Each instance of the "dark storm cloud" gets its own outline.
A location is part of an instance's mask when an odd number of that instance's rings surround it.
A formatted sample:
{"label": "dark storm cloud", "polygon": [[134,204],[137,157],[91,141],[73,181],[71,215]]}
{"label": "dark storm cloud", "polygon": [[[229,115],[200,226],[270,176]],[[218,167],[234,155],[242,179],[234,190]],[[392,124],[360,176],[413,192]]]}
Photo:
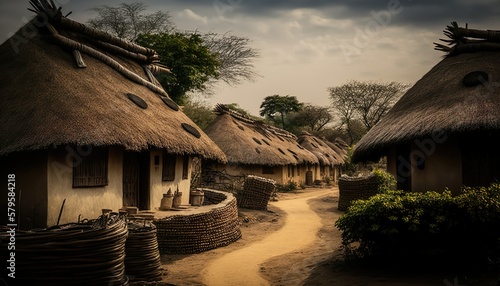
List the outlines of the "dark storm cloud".
{"label": "dark storm cloud", "polygon": [[442,1],[428,0],[389,0],[383,1],[363,0],[337,1],[317,0],[313,1],[289,0],[270,1],[262,0],[218,0],[212,1],[192,0],[174,1],[179,5],[212,8],[220,13],[252,15],[262,17],[276,15],[282,12],[297,9],[315,9],[326,17],[338,19],[351,19],[355,21],[371,17],[372,13],[387,10],[389,5],[395,5],[402,8],[401,12],[391,18],[393,23],[404,26],[413,26],[428,27],[438,25],[445,25],[452,21],[474,23],[487,23],[495,19],[500,12],[500,3],[496,0],[484,0],[480,1],[466,0],[446,0]]}

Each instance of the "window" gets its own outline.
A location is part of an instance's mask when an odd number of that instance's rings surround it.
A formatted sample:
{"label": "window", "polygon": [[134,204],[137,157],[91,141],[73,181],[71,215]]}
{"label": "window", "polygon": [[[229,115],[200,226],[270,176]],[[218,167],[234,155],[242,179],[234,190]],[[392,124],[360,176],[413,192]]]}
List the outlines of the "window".
{"label": "window", "polygon": [[84,187],[91,187],[108,186],[108,148],[85,146],[78,146],[76,150],[89,150],[85,152],[80,152],[73,154],[73,188]]}
{"label": "window", "polygon": [[171,181],[175,180],[175,175],[176,159],[176,155],[172,154],[164,154],[163,157],[162,179],[162,181]]}
{"label": "window", "polygon": [[183,170],[182,179],[188,179],[189,163],[189,157],[188,155],[184,155],[183,158]]}
{"label": "window", "polygon": [[262,174],[274,174],[274,170],[273,166],[263,166],[262,169]]}

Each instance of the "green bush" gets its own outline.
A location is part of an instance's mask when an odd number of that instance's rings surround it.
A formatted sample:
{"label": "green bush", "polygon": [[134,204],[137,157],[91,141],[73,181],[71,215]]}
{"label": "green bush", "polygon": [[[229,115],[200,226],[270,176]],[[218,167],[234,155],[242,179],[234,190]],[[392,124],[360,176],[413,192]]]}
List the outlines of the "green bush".
{"label": "green bush", "polygon": [[342,243],[347,249],[350,245],[357,244],[356,253],[361,256],[397,254],[398,253],[430,253],[434,251],[452,252],[456,251],[473,253],[479,255],[488,255],[498,248],[498,242],[500,238],[500,185],[495,184],[488,188],[465,188],[460,195],[453,197],[447,189],[443,193],[431,192],[419,193],[388,190],[367,200],[360,200],[353,202],[349,208],[335,223],[336,227],[342,231]]}
{"label": "green bush", "polygon": [[395,188],[397,182],[394,176],[386,171],[381,169],[375,169],[371,172],[375,175],[379,188],[378,186],[378,191],[381,193],[387,191],[387,190],[391,190]]}
{"label": "green bush", "polygon": [[284,184],[276,184],[276,191],[279,192],[293,192],[297,190],[298,188],[296,183],[292,181],[288,182],[290,183]]}

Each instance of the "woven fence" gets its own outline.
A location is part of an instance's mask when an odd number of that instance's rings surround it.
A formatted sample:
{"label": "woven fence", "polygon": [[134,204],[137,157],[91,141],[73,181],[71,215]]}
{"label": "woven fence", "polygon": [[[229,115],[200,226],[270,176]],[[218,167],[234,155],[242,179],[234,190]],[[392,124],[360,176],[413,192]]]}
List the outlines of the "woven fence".
{"label": "woven fence", "polygon": [[220,194],[224,194],[225,199],[208,212],[190,215],[176,215],[155,220],[154,223],[157,227],[157,235],[159,250],[161,254],[190,254],[204,252],[219,247],[228,245],[241,238],[241,233],[236,200],[230,193],[224,193],[212,190],[204,189],[205,196],[213,200],[214,196],[220,198]]}
{"label": "woven fence", "polygon": [[352,201],[360,199],[367,199],[376,194],[377,194],[379,186],[375,175],[371,174],[367,176],[357,177],[341,176],[338,181],[339,191],[339,198],[338,209],[342,211],[347,210],[350,205]]}
{"label": "woven fence", "polygon": [[[15,231],[15,267],[15,281],[6,280],[8,285],[48,285],[52,286],[63,285],[128,285],[128,278],[125,274],[125,244],[128,234],[126,218],[116,213],[112,213],[84,223],[73,223],[56,226],[40,230],[22,231]],[[7,251],[12,236],[2,229],[0,236],[0,253],[5,262],[10,255]]]}
{"label": "woven fence", "polygon": [[275,190],[276,185],[276,181],[273,180],[251,175],[249,175],[246,179],[244,183],[243,190],[239,191],[237,197],[238,206],[242,208],[254,209],[261,210],[267,210],[268,203],[271,197],[272,192]]}

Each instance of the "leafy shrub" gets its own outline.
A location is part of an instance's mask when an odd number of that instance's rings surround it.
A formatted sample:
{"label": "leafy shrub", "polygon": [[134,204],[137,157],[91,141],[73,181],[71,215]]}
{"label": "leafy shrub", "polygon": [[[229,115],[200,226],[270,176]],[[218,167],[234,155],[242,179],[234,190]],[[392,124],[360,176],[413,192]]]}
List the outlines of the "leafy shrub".
{"label": "leafy shrub", "polygon": [[387,190],[391,190],[395,188],[397,182],[394,176],[386,171],[381,169],[375,169],[371,172],[375,175],[379,188],[378,186],[378,191],[381,193],[386,191]]}
{"label": "leafy shrub", "polygon": [[279,192],[293,192],[297,190],[298,188],[296,183],[292,181],[288,182],[290,183],[284,184],[276,184],[276,191]]}
{"label": "leafy shrub", "polygon": [[447,252],[461,252],[465,258],[468,254],[481,255],[489,255],[498,248],[498,242],[500,238],[500,184],[495,184],[488,188],[465,188],[460,195],[453,197],[448,190],[440,193],[430,191],[423,193],[387,190],[366,200],[358,200],[352,203],[348,210],[334,223],[342,232],[342,244],[347,247],[353,244],[357,244],[356,252],[359,256],[384,255],[403,253],[431,253],[436,251]]}
{"label": "leafy shrub", "polygon": [[331,186],[332,184],[332,178],[327,176],[327,177],[324,178],[325,185],[327,186]]}

